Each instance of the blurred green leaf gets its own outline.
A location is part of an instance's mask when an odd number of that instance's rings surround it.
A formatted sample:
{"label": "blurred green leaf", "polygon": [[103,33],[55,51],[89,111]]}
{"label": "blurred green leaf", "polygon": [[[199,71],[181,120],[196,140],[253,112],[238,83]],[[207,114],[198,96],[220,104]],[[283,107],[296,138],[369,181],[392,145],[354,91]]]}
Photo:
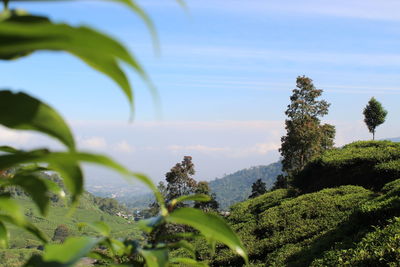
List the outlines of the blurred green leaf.
{"label": "blurred green leaf", "polygon": [[125,247],[124,243],[118,240],[110,238],[109,238],[107,239],[106,240],[106,244],[107,242],[111,250],[114,255],[123,256],[126,251],[126,247]]}
{"label": "blurred green leaf", "polygon": [[0,249],[1,247],[3,249],[8,248],[9,233],[8,233],[7,229],[4,224],[0,221]]}
{"label": "blurred green leaf", "polygon": [[182,202],[189,201],[193,201],[206,202],[211,200],[211,198],[209,195],[203,194],[193,194],[191,195],[187,195],[181,196],[177,198],[172,200],[171,202],[171,206],[174,207],[177,203]]}
{"label": "blurred green leaf", "polygon": [[[75,150],[75,142],[72,134],[68,126],[59,114],[49,106],[42,102],[24,93],[14,93],[10,91],[0,91],[0,124],[13,129],[26,130],[32,130],[47,134],[57,139],[67,146],[71,150]],[[3,149],[8,149],[8,152],[15,153],[15,151],[3,147]],[[3,44],[1,44],[0,47],[1,48]]]}
{"label": "blurred green leaf", "polygon": [[23,228],[35,236],[40,240],[45,243],[49,240],[48,239],[46,235],[39,229],[35,226],[26,220],[25,219],[21,220],[23,221],[17,220],[13,217],[9,215],[0,215],[0,221],[5,222],[7,222],[17,226]]}
{"label": "blurred green leaf", "polygon": [[106,237],[110,236],[111,229],[110,228],[107,224],[101,221],[97,221],[99,222],[88,223],[86,222],[82,222],[78,224],[78,226],[79,228],[88,227],[94,230],[103,236]]}
{"label": "blurred green leaf", "polygon": [[211,240],[215,240],[220,242],[226,245],[238,254],[245,259],[246,263],[248,260],[246,251],[240,240],[225,221],[221,218],[213,214],[207,213],[197,209],[191,208],[181,208],[176,210],[171,213],[166,217],[166,221],[168,222],[188,225],[200,231],[207,239]]}
{"label": "blurred green leaf", "polygon": [[0,146],[0,150],[1,152],[12,153],[17,153],[20,151],[12,147],[8,146]]}
{"label": "blurred green leaf", "polygon": [[49,163],[49,167],[55,171],[60,174],[64,181],[66,187],[72,196],[72,203],[77,203],[78,198],[83,192],[84,180],[82,171],[78,161],[73,158],[69,157],[65,157],[58,155],[58,157],[52,157],[49,155],[44,159],[48,159],[45,162]]}
{"label": "blurred green leaf", "polygon": [[48,188],[46,184],[43,180],[39,178],[34,175],[25,175],[19,174],[21,175],[15,175],[10,181],[12,185],[16,185],[21,187],[29,194],[36,205],[39,209],[42,215],[46,215],[49,207],[50,199],[47,194]]}
{"label": "blurred green leaf", "polygon": [[86,256],[102,239],[86,237],[73,237],[68,239],[62,244],[50,244],[46,245],[42,257],[45,262],[58,262],[64,264],[61,266],[74,266],[81,258]]}
{"label": "blurred green leaf", "polygon": [[47,179],[41,179],[46,185],[47,186],[47,190],[52,193],[56,195],[61,198],[63,198],[65,197],[65,193],[63,189],[55,182]]}
{"label": "blurred green leaf", "polygon": [[[13,22],[4,21],[0,23],[0,58],[7,60],[10,54],[14,54],[23,53],[27,51],[47,50],[56,51],[66,51],[76,56],[85,62],[93,68],[101,72],[115,81],[121,88],[133,108],[133,94],[128,80],[124,72],[119,65],[119,61],[126,63],[134,69],[144,81],[148,83],[152,90],[154,87],[146,73],[135,58],[127,50],[123,45],[109,37],[87,27],[74,27],[64,24],[55,24],[44,21],[32,23],[32,19],[28,20],[21,19],[17,22]],[[36,18],[36,17],[27,15],[22,17]]]}
{"label": "blurred green leaf", "polygon": [[[114,2],[122,4],[128,7],[142,19],[148,28],[153,38],[153,39],[155,46],[158,46],[158,38],[155,27],[152,21],[145,11],[136,4],[135,1],[127,0],[101,0],[103,1]],[[11,0],[14,2],[38,2],[45,1],[50,2],[50,1],[54,2],[69,1],[74,1],[72,0]],[[180,5],[185,6],[184,1],[180,0],[176,0]]]}
{"label": "blurred green leaf", "polygon": [[21,225],[23,225],[25,221],[25,217],[22,209],[19,203],[15,200],[6,195],[1,195],[0,198],[0,211],[4,212],[15,220],[16,224]]}
{"label": "blurred green leaf", "polygon": [[208,267],[209,265],[205,263],[196,261],[196,260],[189,258],[171,258],[170,261],[172,263],[177,263],[179,267],[180,266],[186,266],[203,267]]}
{"label": "blurred green leaf", "polygon": [[63,177],[68,190],[70,191],[73,196],[79,196],[83,191],[83,179],[82,172],[79,166],[79,162],[86,162],[101,165],[112,169],[120,173],[126,178],[134,178],[146,184],[154,193],[158,202],[160,203],[161,208],[165,210],[164,203],[164,199],[158,191],[157,188],[149,178],[143,174],[132,172],[106,156],[87,153],[69,152],[51,152],[45,149],[37,149],[39,150],[27,151],[21,151],[16,154],[8,154],[0,155],[0,169],[4,169],[26,163],[48,163],[51,169],[53,169],[59,173]]}
{"label": "blurred green leaf", "polygon": [[152,217],[147,219],[141,220],[138,222],[138,226],[144,231],[148,233],[151,233],[155,227],[156,227],[164,222],[164,217],[161,215],[157,215],[159,216]]}
{"label": "blurred green leaf", "polygon": [[147,267],[164,267],[168,266],[168,250],[165,248],[160,248],[156,249],[143,249],[139,250],[139,252],[143,257],[144,258],[147,265]]}

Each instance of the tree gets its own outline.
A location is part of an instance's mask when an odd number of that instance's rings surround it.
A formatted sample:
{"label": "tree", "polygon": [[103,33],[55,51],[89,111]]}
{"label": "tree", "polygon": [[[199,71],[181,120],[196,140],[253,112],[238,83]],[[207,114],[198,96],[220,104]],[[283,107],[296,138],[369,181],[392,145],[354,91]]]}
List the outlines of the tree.
{"label": "tree", "polygon": [[[313,158],[319,155],[324,151],[333,147],[335,132],[335,127],[328,124],[321,125],[320,118],[327,114],[330,104],[326,101],[317,99],[322,95],[323,89],[316,89],[311,79],[305,76],[298,76],[296,82],[297,88],[293,90],[293,93],[290,98],[290,102],[285,113],[288,118],[285,122],[285,127],[287,134],[281,138],[281,147],[279,150],[282,157],[282,170],[290,177],[302,170],[307,163]],[[279,184],[288,184],[281,180]]]}
{"label": "tree", "polygon": [[59,225],[58,225],[54,232],[54,234],[52,240],[55,241],[63,243],[65,240],[69,235],[69,230],[67,226],[63,224]]}
{"label": "tree", "polygon": [[196,188],[195,191],[196,194],[202,194],[210,196],[211,200],[204,202],[196,201],[194,205],[194,208],[198,208],[203,210],[205,211],[209,211],[213,210],[215,211],[219,209],[219,203],[217,202],[215,193],[211,193],[208,182],[204,181],[202,181],[198,183]]}
{"label": "tree", "polygon": [[367,126],[369,131],[373,134],[373,140],[375,140],[375,135],[376,127],[384,123],[387,115],[387,111],[383,108],[380,102],[378,101],[373,97],[369,100],[369,101],[363,112],[364,116],[365,116],[364,121],[365,122]]}
{"label": "tree", "polygon": [[254,198],[266,193],[267,192],[266,185],[261,179],[258,179],[257,181],[252,184],[252,192],[249,198]]}
{"label": "tree", "polygon": [[[166,180],[167,184],[166,191],[166,201],[168,202],[178,197],[185,195],[194,194],[197,184],[195,180],[191,177],[195,174],[194,164],[192,162],[192,156],[184,156],[184,157],[181,163],[177,163],[166,175]],[[180,207],[184,204],[180,203]]]}

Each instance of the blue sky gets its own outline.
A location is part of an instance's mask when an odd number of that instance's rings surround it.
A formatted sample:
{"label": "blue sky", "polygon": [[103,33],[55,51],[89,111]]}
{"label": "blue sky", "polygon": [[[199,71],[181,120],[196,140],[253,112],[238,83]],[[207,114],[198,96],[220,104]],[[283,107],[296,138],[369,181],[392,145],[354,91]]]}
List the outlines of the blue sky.
{"label": "blue sky", "polygon": [[[118,87],[107,78],[92,70],[70,55],[58,53],[41,52],[14,62],[0,62],[2,87],[26,91],[39,97],[57,108],[70,121],[82,149],[106,152],[134,169],[148,173],[156,180],[162,179],[163,174],[184,155],[193,155],[200,179],[209,179],[243,168],[272,162],[278,159],[277,149],[283,132],[284,111],[298,75],[306,75],[313,79],[316,87],[324,89],[323,98],[331,103],[330,114],[323,119],[337,126],[337,145],[370,137],[362,121],[362,111],[370,97],[375,96],[389,112],[387,122],[378,129],[377,138],[399,136],[400,62],[400,1],[346,0],[329,1],[205,0],[187,1],[189,11],[185,12],[172,0],[144,0],[140,2],[154,20],[160,37],[161,55],[155,55],[150,35],[143,23],[133,14],[121,6],[104,2],[18,3],[13,5],[37,14],[50,15],[53,20],[78,25],[87,24],[111,34],[120,40],[137,56],[156,84],[162,100],[162,120],[158,116],[150,93],[131,70],[126,69],[134,86],[136,98],[136,121],[132,124],[128,123],[129,107]],[[28,147],[46,144],[52,141],[28,133],[16,134],[0,128],[0,141]],[[91,180],[102,173],[89,173]]]}

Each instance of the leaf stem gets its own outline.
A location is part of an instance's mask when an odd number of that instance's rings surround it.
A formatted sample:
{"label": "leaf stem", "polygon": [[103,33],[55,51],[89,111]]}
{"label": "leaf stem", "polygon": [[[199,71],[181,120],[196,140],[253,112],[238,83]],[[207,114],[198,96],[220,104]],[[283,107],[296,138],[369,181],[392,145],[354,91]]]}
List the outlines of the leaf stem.
{"label": "leaf stem", "polygon": [[7,11],[8,10],[8,6],[9,0],[3,0],[3,5],[4,3],[3,7],[4,5],[4,10]]}

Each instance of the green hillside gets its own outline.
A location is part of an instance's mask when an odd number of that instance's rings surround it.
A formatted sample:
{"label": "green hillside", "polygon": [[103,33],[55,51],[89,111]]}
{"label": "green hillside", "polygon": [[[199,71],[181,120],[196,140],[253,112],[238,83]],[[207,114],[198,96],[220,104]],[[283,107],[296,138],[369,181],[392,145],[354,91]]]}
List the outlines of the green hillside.
{"label": "green hillside", "polygon": [[271,188],[275,181],[277,176],[282,173],[281,170],[281,166],[280,162],[278,162],[265,166],[258,166],[238,171],[232,174],[227,175],[223,177],[209,182],[210,187],[212,191],[216,194],[221,209],[226,209],[233,204],[247,199],[251,193],[251,186],[256,180],[261,178],[266,184],[267,188]]}
{"label": "green hillside", "polygon": [[[306,184],[304,188],[280,189],[265,194],[259,197],[239,203],[231,207],[231,214],[226,219],[238,233],[248,250],[252,266],[399,266],[400,258],[400,179],[399,172],[400,166],[397,162],[400,151],[399,143],[385,142],[358,142],[327,152],[320,158],[312,162],[295,180],[300,185]],[[212,266],[243,266],[242,260],[222,246],[217,246],[217,252],[210,260]],[[311,193],[301,193],[301,191],[315,191]]]}
{"label": "green hillside", "polygon": [[[95,197],[89,193],[85,192],[82,196],[78,207],[73,211],[60,200],[53,201],[47,217],[41,216],[35,205],[27,196],[16,194],[15,198],[21,203],[30,221],[40,228],[50,239],[53,239],[56,228],[61,225],[65,226],[68,231],[68,236],[95,235],[97,233],[88,228],[78,229],[78,223],[83,222],[89,222],[102,221],[110,226],[111,232],[114,237],[131,237],[137,239],[141,239],[141,233],[134,222],[116,216],[112,209],[120,208],[124,212],[123,207],[119,206],[115,206],[114,202],[107,199]],[[41,242],[30,233],[12,225],[8,225],[10,232],[10,249],[0,250],[0,266],[20,266],[32,253],[40,253]]]}

